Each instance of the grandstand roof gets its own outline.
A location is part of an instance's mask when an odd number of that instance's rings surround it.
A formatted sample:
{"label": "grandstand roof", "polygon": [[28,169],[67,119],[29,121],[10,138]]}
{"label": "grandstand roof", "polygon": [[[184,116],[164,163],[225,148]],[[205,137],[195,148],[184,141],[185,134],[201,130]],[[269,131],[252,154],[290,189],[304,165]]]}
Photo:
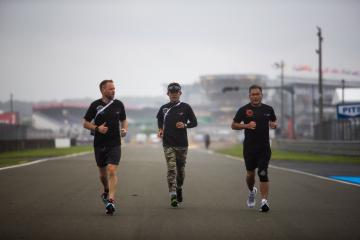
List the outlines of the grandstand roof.
{"label": "grandstand roof", "polygon": [[86,109],[90,106],[85,104],[81,104],[71,103],[72,104],[66,103],[46,103],[44,104],[33,104],[32,108],[34,112],[35,111],[43,110],[56,109],[65,109],[63,108],[70,109]]}

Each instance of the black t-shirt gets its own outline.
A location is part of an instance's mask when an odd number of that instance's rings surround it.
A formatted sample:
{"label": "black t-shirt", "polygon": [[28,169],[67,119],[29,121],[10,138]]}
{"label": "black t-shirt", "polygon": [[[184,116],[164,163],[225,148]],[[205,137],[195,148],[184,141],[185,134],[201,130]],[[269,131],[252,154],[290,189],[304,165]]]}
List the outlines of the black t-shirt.
{"label": "black t-shirt", "polygon": [[[170,102],[160,107],[157,115],[158,127],[164,129],[163,138],[163,146],[182,147],[187,147],[188,145],[187,132],[187,128],[192,128],[197,126],[197,120],[195,115],[190,105],[182,102],[178,103],[174,103]],[[184,128],[176,128],[176,122],[182,122],[188,125]],[[165,119],[163,118],[166,113]]]}
{"label": "black t-shirt", "polygon": [[107,107],[106,109],[96,116],[96,113],[108,104],[102,101],[102,99],[99,99],[93,102],[92,102],[85,115],[84,119],[90,122],[96,117],[94,125],[101,126],[105,121],[108,128],[108,132],[106,134],[102,134],[98,132],[95,132],[94,147],[111,146],[117,146],[121,144],[120,129],[119,122],[126,119],[126,115],[124,106],[122,102],[115,99],[112,104]]}
{"label": "black t-shirt", "polygon": [[244,148],[249,149],[262,149],[270,147],[269,138],[269,121],[276,121],[276,117],[273,108],[270,106],[262,103],[261,105],[257,107],[253,106],[249,103],[238,110],[234,118],[234,122],[239,123],[244,122],[245,125],[252,121],[256,122],[256,128],[252,130],[253,129],[245,129]]}

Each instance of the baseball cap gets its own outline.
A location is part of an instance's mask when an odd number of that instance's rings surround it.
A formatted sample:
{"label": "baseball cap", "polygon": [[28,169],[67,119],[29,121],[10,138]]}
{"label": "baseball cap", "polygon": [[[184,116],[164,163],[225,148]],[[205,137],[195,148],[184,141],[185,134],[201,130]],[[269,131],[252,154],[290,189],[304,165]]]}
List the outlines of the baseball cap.
{"label": "baseball cap", "polygon": [[170,83],[167,88],[168,90],[168,92],[177,92],[181,90],[181,88],[180,84],[173,82],[175,83]]}

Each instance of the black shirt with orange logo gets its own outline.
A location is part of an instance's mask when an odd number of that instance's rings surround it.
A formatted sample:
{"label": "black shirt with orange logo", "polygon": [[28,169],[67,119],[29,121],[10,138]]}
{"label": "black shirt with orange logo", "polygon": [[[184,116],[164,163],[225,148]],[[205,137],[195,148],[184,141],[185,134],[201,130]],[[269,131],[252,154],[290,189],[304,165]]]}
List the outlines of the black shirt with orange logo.
{"label": "black shirt with orange logo", "polygon": [[269,134],[269,121],[276,121],[275,113],[272,107],[263,103],[259,106],[255,107],[249,103],[238,110],[233,120],[237,123],[242,123],[247,124],[252,121],[256,122],[256,129],[245,129],[245,133],[244,146],[245,149],[270,149]]}

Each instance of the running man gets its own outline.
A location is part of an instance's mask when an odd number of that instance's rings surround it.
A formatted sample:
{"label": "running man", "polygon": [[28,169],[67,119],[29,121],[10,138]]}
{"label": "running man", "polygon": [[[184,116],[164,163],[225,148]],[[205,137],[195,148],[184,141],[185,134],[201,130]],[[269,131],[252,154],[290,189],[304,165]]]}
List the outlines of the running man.
{"label": "running man", "polygon": [[255,207],[256,201],[255,197],[258,189],[255,186],[255,170],[257,167],[260,184],[260,191],[262,199],[260,209],[261,212],[267,212],[270,210],[268,201],[269,189],[268,166],[271,156],[271,152],[269,138],[269,127],[273,129],[277,128],[276,117],[272,107],[262,103],[262,88],[257,85],[252,85],[249,89],[249,95],[250,103],[240,108],[235,115],[231,128],[235,130],[240,130],[245,129],[245,138],[243,144],[243,154],[247,171],[246,182],[249,190],[249,194],[247,202],[248,207],[251,208]]}
{"label": "running man", "polygon": [[163,139],[163,148],[167,164],[167,179],[170,196],[171,206],[173,207],[177,207],[179,202],[183,202],[182,188],[185,176],[185,167],[188,148],[187,128],[192,128],[197,126],[197,119],[190,105],[186,103],[180,102],[181,90],[181,86],[177,83],[170,83],[167,88],[167,95],[169,96],[170,102],[162,106],[159,110],[157,115],[158,127],[158,136]]}
{"label": "running man", "polygon": [[[94,134],[94,143],[93,141],[96,162],[99,169],[100,179],[104,189],[104,191],[101,195],[102,201],[104,202],[106,210],[106,214],[111,215],[115,212],[115,194],[117,182],[117,167],[120,161],[121,155],[121,137],[125,137],[127,132],[128,126],[124,105],[121,101],[114,99],[115,93],[115,87],[112,80],[103,80],[99,85],[102,96],[103,97],[93,102],[92,102],[85,115],[83,124],[84,128],[91,130]],[[120,131],[119,121],[121,124],[121,129]]]}

